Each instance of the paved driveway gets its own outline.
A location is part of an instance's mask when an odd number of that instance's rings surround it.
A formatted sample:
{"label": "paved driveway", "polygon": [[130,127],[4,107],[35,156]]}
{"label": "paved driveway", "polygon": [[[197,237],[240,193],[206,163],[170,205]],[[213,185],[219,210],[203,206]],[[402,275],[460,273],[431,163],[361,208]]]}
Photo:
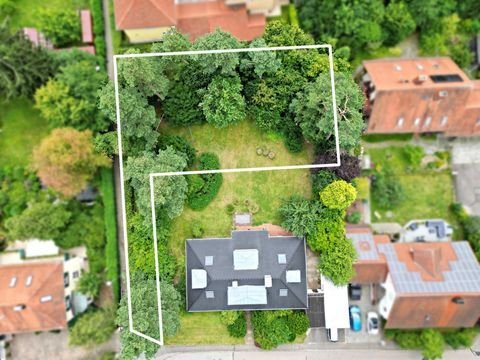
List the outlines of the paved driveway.
{"label": "paved driveway", "polygon": [[33,333],[15,335],[11,343],[12,360],[33,360],[44,359],[67,360],[95,360],[102,352],[109,351],[119,351],[118,333],[116,332],[110,341],[100,346],[95,349],[89,350],[79,347],[68,347],[68,332],[65,330],[57,334],[49,332],[43,332],[37,335]]}
{"label": "paved driveway", "polygon": [[454,142],[452,149],[452,164],[454,176],[456,199],[464,205],[471,214],[480,216],[480,140],[473,140],[471,141]]}

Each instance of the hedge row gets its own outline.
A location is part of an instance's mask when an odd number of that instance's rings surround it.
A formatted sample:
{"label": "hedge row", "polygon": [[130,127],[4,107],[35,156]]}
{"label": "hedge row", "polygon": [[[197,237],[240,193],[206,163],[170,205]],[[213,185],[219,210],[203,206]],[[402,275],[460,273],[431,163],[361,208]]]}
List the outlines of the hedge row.
{"label": "hedge row", "polygon": [[106,261],[107,277],[112,283],[112,289],[114,298],[117,304],[118,303],[120,294],[119,273],[119,263],[117,241],[116,212],[113,175],[112,169],[106,168],[101,168],[101,192],[103,197],[104,209],[104,217],[106,237],[105,256]]}
{"label": "hedge row", "polygon": [[[188,205],[194,210],[200,210],[205,208],[216,196],[222,184],[223,179],[222,174],[219,173],[215,174],[204,174],[197,176],[192,176],[189,181]],[[210,153],[203,153],[199,159],[199,170],[205,170],[220,169],[220,163],[216,154]]]}
{"label": "hedge row", "polygon": [[102,0],[90,0],[90,5],[93,21],[93,28],[95,36],[94,41],[96,53],[97,60],[100,65],[104,67],[106,59],[106,48],[104,32],[104,28],[103,7]]}

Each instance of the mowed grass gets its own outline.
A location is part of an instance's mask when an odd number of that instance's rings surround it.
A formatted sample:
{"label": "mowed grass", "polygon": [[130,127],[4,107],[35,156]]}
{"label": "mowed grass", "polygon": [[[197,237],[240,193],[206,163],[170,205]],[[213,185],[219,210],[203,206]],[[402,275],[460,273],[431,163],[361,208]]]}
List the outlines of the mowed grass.
{"label": "mowed grass", "polygon": [[204,209],[200,211],[194,211],[186,205],[183,213],[173,221],[169,247],[179,262],[180,268],[184,265],[185,240],[192,237],[192,224],[199,223],[204,229],[204,237],[222,237],[229,236],[233,226],[233,217],[225,211],[228,204],[233,204],[236,200],[241,204],[236,207],[236,211],[241,212],[246,211],[245,199],[255,203],[259,206],[259,211],[252,216],[254,225],[266,223],[280,224],[278,209],[281,205],[283,200],[295,194],[310,196],[311,189],[308,169],[295,170],[265,171],[254,172],[223,173],[223,183],[215,199]]}
{"label": "mowed grass", "polygon": [[177,334],[172,337],[165,337],[165,345],[172,345],[225,345],[244,344],[244,338],[236,338],[232,337],[228,334],[227,327],[221,321],[219,312],[188,313],[184,312],[181,316],[181,325]]}
{"label": "mowed grass", "polygon": [[42,138],[48,134],[48,130],[47,123],[33,107],[33,103],[25,99],[18,99],[8,102],[0,102],[0,130],[0,166],[29,166],[33,148],[39,144]]}
{"label": "mowed grass", "polygon": [[[442,218],[455,225],[456,221],[449,209],[450,206],[454,200],[453,189],[453,180],[449,170],[439,171],[422,169],[416,170],[409,170],[409,165],[401,147],[390,147],[383,149],[368,149],[367,152],[371,156],[373,163],[377,166],[383,167],[388,166],[401,184],[404,190],[404,199],[400,205],[392,209],[393,216],[388,218],[385,211],[378,208],[376,198],[372,196],[372,220],[375,222],[397,222],[403,225],[410,220],[415,219]],[[383,218],[377,219],[373,213],[376,210]]]}
{"label": "mowed grass", "polygon": [[[248,120],[220,129],[214,127],[208,124],[197,125],[188,127],[170,127],[167,123],[163,123],[160,129],[160,133],[169,133],[183,136],[197,149],[199,154],[203,152],[214,152],[219,156],[222,168],[240,168],[296,165],[313,164],[313,147],[305,144],[303,151],[297,154],[293,154],[286,149],[282,139],[278,136],[272,134],[268,134],[257,128],[253,122]],[[275,153],[275,158],[272,160],[265,156],[257,155],[257,147],[263,147]]]}
{"label": "mowed grass", "polygon": [[69,9],[73,10],[89,8],[89,0],[45,0],[41,1],[23,0],[16,0],[15,3],[16,10],[14,14],[11,18],[10,27],[14,30],[24,27],[35,27],[38,23],[38,16],[41,10],[54,8],[59,9]]}

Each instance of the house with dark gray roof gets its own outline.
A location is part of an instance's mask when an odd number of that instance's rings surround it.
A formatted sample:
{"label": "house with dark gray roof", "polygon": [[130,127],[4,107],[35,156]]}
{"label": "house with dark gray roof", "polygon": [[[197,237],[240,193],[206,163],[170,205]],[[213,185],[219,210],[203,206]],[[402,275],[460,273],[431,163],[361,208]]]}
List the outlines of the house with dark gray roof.
{"label": "house with dark gray roof", "polygon": [[191,239],[186,241],[186,248],[187,310],[191,312],[231,310],[301,309],[308,308],[306,272],[306,260],[305,239],[292,236],[270,236],[266,230],[249,230],[247,231],[232,231],[231,238]]}

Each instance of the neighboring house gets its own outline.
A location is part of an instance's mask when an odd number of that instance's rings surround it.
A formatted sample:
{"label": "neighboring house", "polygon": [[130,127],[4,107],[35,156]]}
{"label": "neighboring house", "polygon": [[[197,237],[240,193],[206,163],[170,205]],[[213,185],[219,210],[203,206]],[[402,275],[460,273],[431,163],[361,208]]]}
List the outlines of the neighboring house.
{"label": "neighboring house", "polygon": [[400,239],[401,242],[441,242],[450,241],[453,234],[453,227],[444,220],[440,219],[430,219],[428,220],[412,220],[404,226],[404,230],[401,234]]}
{"label": "neighboring house", "polygon": [[364,113],[367,118],[367,133],[439,133],[449,137],[480,135],[480,80],[470,80],[462,70],[448,57],[435,57],[437,58],[395,59],[385,59],[363,61],[365,72],[362,80],[366,101]]}
{"label": "neighboring house", "polygon": [[164,33],[173,27],[188,35],[192,41],[198,37],[219,28],[230,33],[240,40],[251,40],[262,35],[266,23],[265,16],[280,15],[280,5],[288,4],[288,0],[146,0],[115,0],[114,4],[116,28],[125,32],[131,43],[137,43],[157,41],[161,40]]}
{"label": "neighboring house", "polygon": [[297,309],[306,309],[308,305],[307,292],[305,240],[301,238],[290,236],[270,236],[266,230],[252,230],[250,231],[232,231],[232,238],[210,239],[195,239],[186,241],[187,310],[191,312],[206,311],[233,310]]}
{"label": "neighboring house", "polygon": [[[366,227],[361,236],[347,233],[347,237],[352,240],[359,256],[354,268],[361,270],[352,281],[363,284],[381,283],[386,292],[378,304],[378,311],[386,321],[385,328],[424,328],[473,327],[480,317],[480,266],[469,244],[465,241],[417,243],[393,243],[372,235]],[[369,244],[370,248],[366,249],[365,241]],[[376,271],[382,275],[375,276]]]}
{"label": "neighboring house", "polygon": [[[45,250],[38,246],[39,240],[34,240],[23,242],[15,242],[16,249],[0,254],[0,334],[9,334],[42,331],[57,330],[66,328],[68,322],[78,314],[86,310],[92,300],[74,291],[81,274],[87,265],[83,257],[71,257],[67,254],[59,255],[58,250],[46,241],[46,247],[49,253],[45,256]],[[20,248],[20,243],[24,243],[25,248]],[[35,248],[42,251],[35,253]]]}

